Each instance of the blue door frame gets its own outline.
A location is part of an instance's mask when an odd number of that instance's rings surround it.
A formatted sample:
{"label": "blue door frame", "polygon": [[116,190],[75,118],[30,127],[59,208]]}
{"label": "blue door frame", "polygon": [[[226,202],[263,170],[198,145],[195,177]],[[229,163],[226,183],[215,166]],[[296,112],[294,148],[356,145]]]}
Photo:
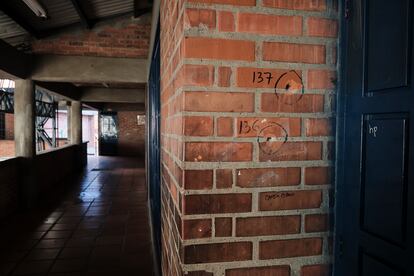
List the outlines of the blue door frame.
{"label": "blue door frame", "polygon": [[147,139],[148,143],[147,167],[150,205],[154,247],[158,267],[160,270],[161,250],[161,205],[160,182],[161,177],[160,164],[160,93],[160,52],[159,29],[159,22],[154,43],[154,47],[150,70],[148,96],[148,135]]}

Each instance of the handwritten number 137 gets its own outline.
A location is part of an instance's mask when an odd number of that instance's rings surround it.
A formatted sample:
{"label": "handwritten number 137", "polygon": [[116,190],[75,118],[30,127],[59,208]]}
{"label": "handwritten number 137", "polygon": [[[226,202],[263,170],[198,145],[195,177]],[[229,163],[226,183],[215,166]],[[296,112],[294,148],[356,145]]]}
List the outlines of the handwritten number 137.
{"label": "handwritten number 137", "polygon": [[271,84],[270,83],[273,78],[272,73],[270,72],[253,72],[253,83],[261,83],[265,81],[266,78],[267,80],[267,84]]}

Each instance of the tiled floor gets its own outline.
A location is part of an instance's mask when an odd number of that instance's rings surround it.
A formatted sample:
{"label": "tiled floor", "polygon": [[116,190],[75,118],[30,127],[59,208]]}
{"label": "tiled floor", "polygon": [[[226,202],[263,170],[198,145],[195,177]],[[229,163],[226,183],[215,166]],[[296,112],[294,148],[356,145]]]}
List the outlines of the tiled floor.
{"label": "tiled floor", "polygon": [[153,266],[147,208],[147,193],[145,183],[145,171],[141,160],[114,157],[90,158],[87,172],[78,178],[69,192],[64,195],[54,207],[44,207],[29,214],[14,216],[12,220],[1,224],[0,235],[0,275],[55,275],[68,276],[103,275],[126,276],[130,275],[149,276],[153,275]]}

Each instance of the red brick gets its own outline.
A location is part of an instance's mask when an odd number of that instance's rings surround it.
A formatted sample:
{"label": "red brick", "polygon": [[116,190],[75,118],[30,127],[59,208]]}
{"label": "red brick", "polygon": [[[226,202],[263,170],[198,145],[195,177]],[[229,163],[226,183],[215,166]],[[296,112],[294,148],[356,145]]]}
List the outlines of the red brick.
{"label": "red brick", "polygon": [[212,117],[202,116],[186,116],[188,117],[184,117],[184,134],[187,136],[211,136],[213,133],[213,121]]}
{"label": "red brick", "polygon": [[210,219],[195,219],[193,220],[184,220],[183,223],[183,238],[184,240],[191,239],[206,238],[211,237],[212,229],[212,224]]}
{"label": "red brick", "polygon": [[216,218],[215,221],[215,236],[218,237],[227,237],[232,236],[232,218]]}
{"label": "red brick", "polygon": [[333,169],[330,167],[309,167],[305,168],[305,184],[308,185],[322,185],[331,184],[332,180],[331,173]]}
{"label": "red brick", "polygon": [[234,133],[233,128],[233,121],[234,119],[230,117],[221,117],[217,119],[217,134],[218,136],[229,137],[233,136]]}
{"label": "red brick", "polygon": [[338,33],[338,24],[337,20],[334,20],[322,18],[311,17],[307,19],[308,34],[309,36],[324,37],[330,37],[334,38],[337,37]]}
{"label": "red brick", "polygon": [[232,73],[232,71],[230,67],[219,67],[218,76],[218,86],[221,87],[229,87]]}
{"label": "red brick", "polygon": [[308,73],[308,88],[311,89],[331,89],[335,88],[336,78],[336,72],[334,71],[320,70],[309,70]]}
{"label": "red brick", "polygon": [[225,262],[244,261],[252,259],[252,244],[249,242],[235,242],[233,243],[220,243],[212,244],[190,245],[184,247],[183,251],[185,264],[210,263]]}
{"label": "red brick", "polygon": [[215,28],[216,24],[216,13],[214,10],[202,9],[187,9],[186,12],[186,22],[192,27],[199,27],[201,24],[210,28]]}
{"label": "red brick", "polygon": [[[14,114],[6,113],[4,114],[5,118],[5,140],[14,140]],[[9,156],[15,156],[13,155],[15,154],[11,155]],[[13,148],[14,150],[14,147]]]}
{"label": "red brick", "polygon": [[306,119],[305,122],[306,136],[332,136],[332,123],[330,119],[320,118],[313,118],[309,119]]}
{"label": "red brick", "polygon": [[[148,47],[151,28],[150,24],[137,23],[130,24],[118,24],[120,27],[113,27],[109,26],[96,30],[92,30],[69,35],[62,35],[57,38],[55,37],[48,39],[37,40],[32,43],[32,52],[37,53],[63,55],[96,56],[104,57],[145,58],[148,54]],[[124,19],[122,23],[127,23]]]}
{"label": "red brick", "polygon": [[260,193],[259,198],[259,210],[264,211],[291,210],[300,209],[306,209],[319,208],[322,203],[322,191],[318,190],[311,190],[309,191],[298,191],[276,192],[266,192]]}
{"label": "red brick", "polygon": [[210,214],[229,213],[250,212],[252,203],[251,204],[252,199],[251,194],[243,194],[215,194],[193,195],[187,195],[184,200],[184,215],[201,214]]}
{"label": "red brick", "polygon": [[213,186],[213,171],[211,170],[187,170],[185,171],[184,172],[185,180],[184,185],[185,189],[194,190],[207,189],[211,189]]}
{"label": "red brick", "polygon": [[282,9],[300,10],[313,11],[322,11],[326,10],[326,0],[297,0],[293,1],[285,0],[263,0],[263,6],[268,7]]}
{"label": "red brick", "polygon": [[324,45],[298,44],[292,43],[270,42],[263,42],[263,60],[270,61],[288,62],[299,63],[323,64],[326,62],[326,50]]}
{"label": "red brick", "polygon": [[301,218],[300,216],[271,216],[267,217],[261,217],[241,218],[237,218],[236,223],[236,236],[240,237],[253,236],[281,235],[292,234],[300,233]]}
{"label": "red brick", "polygon": [[219,169],[217,170],[216,171],[216,188],[218,189],[222,189],[231,188],[233,183],[233,173],[231,169]]}
{"label": "red brick", "polygon": [[[137,123],[137,116],[143,114],[135,111],[123,111],[118,113],[118,122],[119,138],[117,148],[118,154],[127,156],[134,155],[140,155],[144,156],[145,148],[145,126],[139,126]],[[95,144],[92,138],[89,145],[93,146]]]}
{"label": "red brick", "polygon": [[290,266],[286,265],[282,266],[273,266],[265,267],[243,268],[239,268],[226,270],[226,276],[290,276]]}
{"label": "red brick", "polygon": [[184,54],[184,58],[218,59],[219,60],[230,60],[253,61],[255,60],[255,43],[251,41],[247,41],[235,40],[212,38],[194,37],[185,38]]}
{"label": "red brick", "polygon": [[195,65],[185,64],[182,68],[179,75],[179,79],[178,86],[184,85],[199,86],[205,86],[212,85],[214,81],[214,67],[209,65]]}
{"label": "red brick", "polygon": [[0,140],[0,157],[11,157],[15,156],[15,141],[13,140]]}
{"label": "red brick", "polygon": [[[238,87],[259,88],[269,88],[274,89],[276,84],[276,80],[280,79],[278,84],[278,88],[285,88],[288,83],[291,86],[300,86],[302,85],[301,81],[302,71],[298,70],[294,72],[290,70],[280,69],[261,68],[243,67],[238,67],[237,72],[236,83]],[[258,82],[259,73],[263,74],[264,81]],[[271,81],[266,80],[269,75],[263,73],[271,73]],[[256,73],[256,80],[257,81],[253,82],[253,77]],[[300,78],[297,76],[299,74]],[[281,75],[284,74],[284,77]]]}
{"label": "red brick", "polygon": [[218,14],[218,27],[219,31],[224,32],[234,32],[235,30],[235,22],[234,15],[232,12],[224,11],[220,11]]}
{"label": "red brick", "polygon": [[194,162],[233,162],[252,161],[252,144],[245,142],[236,143],[228,142],[187,142],[185,145],[185,161]]}
{"label": "red brick", "polygon": [[185,111],[205,112],[254,112],[254,94],[250,93],[218,92],[185,92]]}
{"label": "red brick", "polygon": [[330,276],[330,266],[325,264],[316,264],[318,265],[313,265],[303,266],[301,269],[301,276]]}
{"label": "red brick", "polygon": [[259,154],[259,160],[263,162],[268,161],[287,161],[322,160],[322,142],[285,142],[287,143],[279,142],[259,142],[260,149]]}
{"label": "red brick", "polygon": [[324,112],[324,96],[316,94],[306,94],[302,95],[298,94],[286,94],[278,93],[280,94],[270,93],[262,93],[262,106],[261,108],[263,112],[275,112],[298,113],[305,113]]}
{"label": "red brick", "polygon": [[252,118],[245,117],[237,119],[237,137],[284,137],[288,135],[292,137],[301,135],[301,118],[284,118],[260,117]]}
{"label": "red brick", "polygon": [[255,6],[256,4],[256,0],[189,0],[190,4],[191,2],[196,3],[214,4],[231,5],[250,6]]}
{"label": "red brick", "polygon": [[257,169],[241,169],[237,171],[237,186],[242,187],[246,187],[250,188],[257,187],[265,187],[288,186],[292,186],[299,185],[301,180],[301,168],[259,168]]}
{"label": "red brick", "polygon": [[274,241],[264,241],[260,242],[259,247],[259,259],[272,259],[294,257],[322,255],[322,243],[323,243],[321,238],[307,238],[305,239],[278,240]]}
{"label": "red brick", "polygon": [[323,232],[328,231],[329,226],[328,223],[328,215],[326,214],[311,214],[305,216],[305,231],[308,232]]}
{"label": "red brick", "polygon": [[237,21],[237,31],[249,33],[277,35],[298,36],[302,34],[302,17],[298,16],[289,16],[271,15],[251,13],[239,13]]}

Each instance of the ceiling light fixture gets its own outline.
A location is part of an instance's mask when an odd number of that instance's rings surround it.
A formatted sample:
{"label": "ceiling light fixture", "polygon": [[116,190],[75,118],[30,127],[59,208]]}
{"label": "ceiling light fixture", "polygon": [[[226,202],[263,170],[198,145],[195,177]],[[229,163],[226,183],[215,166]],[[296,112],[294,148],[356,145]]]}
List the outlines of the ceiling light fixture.
{"label": "ceiling light fixture", "polygon": [[42,6],[37,0],[22,0],[33,12],[36,16],[46,19],[48,18],[47,12],[46,11]]}

